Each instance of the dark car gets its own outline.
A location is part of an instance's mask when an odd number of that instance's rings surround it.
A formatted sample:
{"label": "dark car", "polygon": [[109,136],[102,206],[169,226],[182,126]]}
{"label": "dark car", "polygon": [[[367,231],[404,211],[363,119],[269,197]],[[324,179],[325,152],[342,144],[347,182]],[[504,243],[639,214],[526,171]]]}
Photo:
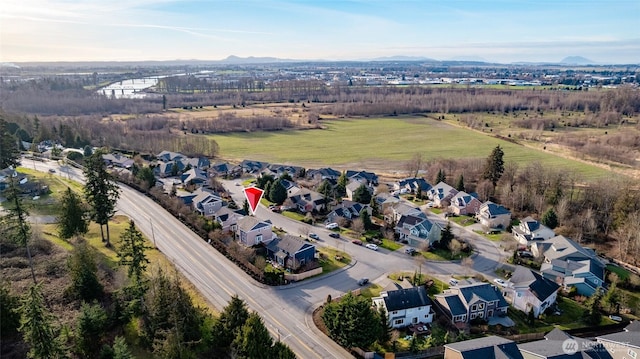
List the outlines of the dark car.
{"label": "dark car", "polygon": [[338,233],[333,232],[329,234],[330,237],[335,238],[340,238],[340,234]]}
{"label": "dark car", "polygon": [[417,251],[413,248],[407,248],[406,250],[405,248],[405,253],[409,255],[414,255],[416,252]]}
{"label": "dark car", "polygon": [[352,243],[356,245],[361,245],[364,243],[360,240],[353,240]]}
{"label": "dark car", "polygon": [[362,286],[366,285],[369,281],[369,279],[367,278],[360,278],[362,279],[358,280],[358,285]]}
{"label": "dark car", "polygon": [[309,238],[317,240],[319,240],[319,236],[315,233],[309,233]]}

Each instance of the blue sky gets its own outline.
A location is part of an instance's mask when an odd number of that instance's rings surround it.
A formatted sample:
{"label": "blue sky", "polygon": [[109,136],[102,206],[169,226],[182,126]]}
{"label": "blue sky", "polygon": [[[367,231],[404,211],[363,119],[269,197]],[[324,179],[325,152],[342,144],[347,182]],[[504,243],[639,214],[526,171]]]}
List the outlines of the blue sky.
{"label": "blue sky", "polygon": [[264,56],[295,59],[353,60],[397,55],[430,57],[438,60],[461,59],[479,59],[506,63],[520,61],[558,61],[567,56],[578,55],[603,63],[640,63],[640,0],[549,0],[527,1],[486,0],[363,0],[343,1],[321,0],[86,0],[1,0],[0,5],[0,62],[45,61],[112,61],[189,59],[218,60],[230,56]]}

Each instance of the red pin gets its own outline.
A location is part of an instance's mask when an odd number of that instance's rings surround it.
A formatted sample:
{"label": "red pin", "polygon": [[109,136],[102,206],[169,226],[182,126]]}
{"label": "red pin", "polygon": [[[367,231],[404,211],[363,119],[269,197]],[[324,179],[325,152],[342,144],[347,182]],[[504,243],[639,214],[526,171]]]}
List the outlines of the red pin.
{"label": "red pin", "polygon": [[251,212],[252,215],[255,215],[255,212],[260,201],[265,191],[261,189],[256,187],[249,187],[244,189],[244,193],[249,205]]}

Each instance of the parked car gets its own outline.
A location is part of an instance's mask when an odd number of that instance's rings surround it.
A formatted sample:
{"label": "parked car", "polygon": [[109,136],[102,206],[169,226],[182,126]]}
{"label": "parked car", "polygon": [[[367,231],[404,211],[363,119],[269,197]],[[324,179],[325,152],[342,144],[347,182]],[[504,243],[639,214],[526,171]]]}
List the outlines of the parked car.
{"label": "parked car", "polygon": [[532,258],[534,257],[532,253],[528,251],[519,251],[518,254],[519,257],[522,258]]}
{"label": "parked car", "polygon": [[609,315],[609,318],[614,321],[619,322],[623,321],[622,320],[622,317],[614,315]]}
{"label": "parked car", "polygon": [[361,240],[353,240],[352,243],[356,245],[361,245],[363,244]]}
{"label": "parked car", "polygon": [[502,286],[506,286],[506,282],[503,279],[497,278],[493,280],[495,281],[494,282],[499,285]]}
{"label": "parked car", "polygon": [[458,285],[459,281],[455,279],[451,279],[451,281],[450,279],[448,283],[450,286],[454,286]]}
{"label": "parked car", "polygon": [[309,233],[309,238],[317,240],[319,240],[319,236],[315,233]]}
{"label": "parked car", "polygon": [[378,246],[376,244],[370,243],[368,244],[366,244],[365,247],[372,250],[376,251],[378,250]]}
{"label": "parked car", "polygon": [[369,279],[365,277],[366,278],[360,278],[362,279],[358,280],[358,285],[362,286],[366,285],[369,281]]}
{"label": "parked car", "polygon": [[410,255],[414,255],[416,252],[415,248],[406,248],[405,251],[406,254]]}
{"label": "parked car", "polygon": [[340,234],[335,232],[333,232],[329,234],[330,237],[335,238],[340,238]]}
{"label": "parked car", "polygon": [[339,228],[339,225],[336,223],[330,223],[326,224],[325,228],[328,229],[335,229]]}
{"label": "parked car", "polygon": [[50,173],[56,173],[56,170],[52,168],[51,168],[47,171]]}

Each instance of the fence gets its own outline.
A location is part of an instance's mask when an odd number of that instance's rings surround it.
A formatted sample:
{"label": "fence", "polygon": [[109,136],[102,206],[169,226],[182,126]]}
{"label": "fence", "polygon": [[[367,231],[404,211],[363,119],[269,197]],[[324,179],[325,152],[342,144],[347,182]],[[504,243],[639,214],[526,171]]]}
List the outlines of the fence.
{"label": "fence", "polygon": [[320,267],[304,272],[295,274],[293,273],[286,273],[284,274],[284,278],[289,281],[298,281],[317,275],[322,273],[322,267]]}

